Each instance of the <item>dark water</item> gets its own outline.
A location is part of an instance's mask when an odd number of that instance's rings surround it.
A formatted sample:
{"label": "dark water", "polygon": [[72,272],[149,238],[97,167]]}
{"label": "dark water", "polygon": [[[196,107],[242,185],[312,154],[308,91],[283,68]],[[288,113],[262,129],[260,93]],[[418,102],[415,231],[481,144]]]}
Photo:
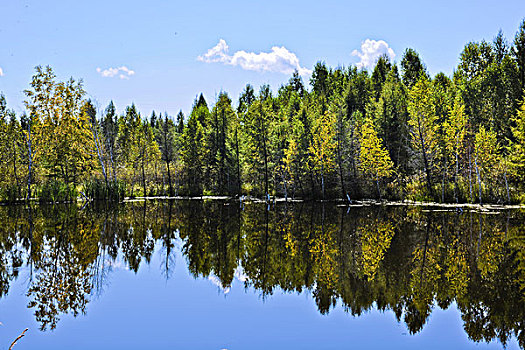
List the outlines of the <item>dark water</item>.
{"label": "dark water", "polygon": [[525,214],[518,211],[491,213],[431,211],[424,208],[396,207],[345,208],[329,204],[298,203],[268,207],[261,204],[217,201],[149,201],[127,203],[112,207],[100,205],[68,206],[0,207],[0,348],[6,348],[26,326],[30,330],[14,349],[148,349],[254,349],[437,348],[525,348]]}

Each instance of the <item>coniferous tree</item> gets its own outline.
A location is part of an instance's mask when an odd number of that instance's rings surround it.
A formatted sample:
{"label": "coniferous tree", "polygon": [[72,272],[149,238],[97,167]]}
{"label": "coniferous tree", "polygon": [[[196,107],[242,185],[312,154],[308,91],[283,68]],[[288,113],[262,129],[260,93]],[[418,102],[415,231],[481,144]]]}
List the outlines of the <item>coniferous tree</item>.
{"label": "coniferous tree", "polygon": [[373,92],[373,95],[376,101],[379,100],[382,90],[383,84],[384,84],[391,69],[391,64],[389,59],[387,55],[382,55],[378,59],[371,76],[371,84]]}
{"label": "coniferous tree", "polygon": [[366,70],[358,71],[355,67],[349,71],[349,81],[345,93],[345,100],[347,116],[349,120],[356,111],[360,113],[364,117],[366,117],[366,108],[371,96],[371,89],[369,76]]}
{"label": "coniferous tree", "polygon": [[521,23],[521,24],[515,36],[514,41],[513,53],[515,58],[518,70],[520,85],[520,91],[525,90],[525,18]]}
{"label": "coniferous tree", "polygon": [[118,118],[115,107],[111,100],[104,112],[103,118],[101,121],[102,133],[104,141],[104,147],[106,151],[106,169],[112,168],[111,169],[113,180],[116,184],[117,178],[117,141],[119,133],[118,126]]}
{"label": "coniferous tree", "polygon": [[310,83],[312,87],[314,93],[320,96],[329,96],[329,73],[325,63],[323,62],[317,62],[312,73],[312,75]]}
{"label": "coniferous tree", "polygon": [[184,192],[191,196],[200,196],[203,194],[204,182],[203,174],[204,146],[204,136],[205,138],[203,127],[199,120],[202,114],[204,107],[207,111],[207,106],[195,104],[193,109],[185,126],[182,138],[181,157],[183,169]]}
{"label": "coniferous tree", "polygon": [[166,167],[168,182],[168,190],[169,196],[173,196],[175,193],[173,185],[172,174],[173,164],[177,157],[176,136],[176,126],[172,119],[168,117],[167,113],[165,113],[164,118],[159,120],[160,127],[156,139],[157,143],[159,147],[161,159],[164,163]]}
{"label": "coniferous tree", "polygon": [[377,119],[378,129],[378,136],[383,140],[395,167],[403,174],[409,174],[410,138],[408,124],[407,95],[406,89],[399,77],[396,66],[393,66],[386,78],[378,103],[375,119]]}
{"label": "coniferous tree", "polygon": [[426,69],[419,55],[414,49],[408,48],[404,53],[401,62],[402,78],[405,85],[409,88],[416,84],[422,75],[425,75],[428,79],[428,75]]}
{"label": "coniferous tree", "polygon": [[[261,93],[258,99],[252,104],[243,118],[245,145],[245,160],[247,168],[248,176],[254,186],[254,191],[258,194],[269,195],[270,191],[271,154],[270,153],[270,124],[273,116],[273,112],[271,105],[270,97],[267,97],[265,91],[261,88]],[[259,188],[260,184],[262,184],[262,188]]]}

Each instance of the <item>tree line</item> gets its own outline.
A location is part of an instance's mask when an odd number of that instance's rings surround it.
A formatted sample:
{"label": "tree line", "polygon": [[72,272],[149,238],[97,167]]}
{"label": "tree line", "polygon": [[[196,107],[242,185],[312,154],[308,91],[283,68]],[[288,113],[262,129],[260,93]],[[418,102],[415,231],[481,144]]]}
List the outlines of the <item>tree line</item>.
{"label": "tree line", "polygon": [[119,114],[112,102],[104,109],[87,98],[81,80],[57,81],[51,68],[38,66],[25,95],[26,112],[19,116],[7,107],[4,96],[0,96],[0,194],[3,200],[12,201],[33,198],[55,202],[83,197],[91,199],[120,199],[126,196],[154,196],[251,195],[259,197],[276,196],[290,198],[345,199],[374,198],[396,200],[406,199],[448,202],[525,202],[525,106],[523,102],[525,85],[525,19],[511,43],[499,32],[492,42],[470,42],[464,48],[452,77],[439,72],[432,78],[419,54],[414,49],[406,49],[398,66],[382,55],[371,72],[351,66],[332,68],[320,61],[314,66],[309,89],[297,72],[275,92],[264,84],[257,93],[251,85],[246,86],[236,103],[223,91],[212,105],[200,94],[187,117],[181,112],[175,117],[155,112],[148,117],[141,115],[133,103]]}

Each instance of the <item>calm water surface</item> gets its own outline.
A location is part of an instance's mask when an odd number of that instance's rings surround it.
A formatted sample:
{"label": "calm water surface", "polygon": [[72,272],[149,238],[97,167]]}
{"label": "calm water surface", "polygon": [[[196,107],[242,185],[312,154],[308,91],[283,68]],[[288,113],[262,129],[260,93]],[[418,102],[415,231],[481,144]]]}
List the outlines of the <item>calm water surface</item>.
{"label": "calm water surface", "polygon": [[230,349],[432,349],[501,349],[525,348],[525,213],[517,211],[490,213],[444,211],[404,207],[339,207],[332,204],[297,203],[267,207],[261,204],[218,201],[148,201],[126,203],[111,207],[100,205],[76,206],[3,206],[0,210],[0,349],[7,348],[24,328],[30,329],[13,349]]}

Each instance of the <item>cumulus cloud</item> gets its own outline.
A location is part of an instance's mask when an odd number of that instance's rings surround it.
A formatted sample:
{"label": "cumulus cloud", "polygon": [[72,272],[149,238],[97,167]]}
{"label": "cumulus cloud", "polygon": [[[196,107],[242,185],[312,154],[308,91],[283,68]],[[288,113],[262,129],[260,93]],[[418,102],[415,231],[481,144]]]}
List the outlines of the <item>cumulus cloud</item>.
{"label": "cumulus cloud", "polygon": [[[209,281],[220,289],[224,294],[228,294],[232,288],[228,287],[224,287],[221,282],[219,278],[214,275],[209,275],[208,278]],[[243,283],[247,281],[248,277],[244,272],[241,267],[237,267],[235,271],[234,272],[234,278],[239,281]]]}
{"label": "cumulus cloud", "polygon": [[117,76],[121,79],[129,79],[129,77],[134,75],[135,71],[132,70],[125,66],[122,66],[118,67],[114,67],[116,68],[111,67],[104,70],[99,67],[95,70],[103,77],[113,77]]}
{"label": "cumulus cloud", "polygon": [[244,272],[240,266],[238,266],[235,271],[234,273],[234,277],[241,282],[243,282],[247,281],[248,277]]}
{"label": "cumulus cloud", "polygon": [[386,54],[392,61],[395,56],[393,49],[389,47],[388,43],[383,40],[377,40],[366,39],[361,45],[361,51],[355,50],[352,53],[353,56],[357,56],[361,59],[356,65],[357,68],[370,68],[374,67],[376,63],[378,58],[382,55]]}
{"label": "cumulus cloud", "polygon": [[222,63],[234,66],[239,66],[243,69],[248,70],[261,71],[278,72],[286,74],[291,74],[297,69],[300,75],[311,75],[311,70],[300,66],[299,60],[295,54],[291,52],[283,46],[280,47],[276,46],[272,47],[271,52],[264,52],[256,53],[254,52],[238,51],[231,55],[228,54],[229,48],[225,40],[220,39],[218,44],[209,50],[204,54],[197,57],[197,60],[208,63]]}
{"label": "cumulus cloud", "polygon": [[0,66],[0,76],[3,76],[4,74],[2,69]]}
{"label": "cumulus cloud", "polygon": [[218,287],[219,289],[223,291],[224,294],[228,294],[230,291],[230,287],[224,287],[218,277],[214,276],[215,275],[210,275],[209,277],[208,275],[208,280],[212,282],[211,283]]}
{"label": "cumulus cloud", "polygon": [[108,260],[107,265],[111,268],[115,270],[129,270],[129,268],[127,264],[122,259],[110,260],[112,259]]}

